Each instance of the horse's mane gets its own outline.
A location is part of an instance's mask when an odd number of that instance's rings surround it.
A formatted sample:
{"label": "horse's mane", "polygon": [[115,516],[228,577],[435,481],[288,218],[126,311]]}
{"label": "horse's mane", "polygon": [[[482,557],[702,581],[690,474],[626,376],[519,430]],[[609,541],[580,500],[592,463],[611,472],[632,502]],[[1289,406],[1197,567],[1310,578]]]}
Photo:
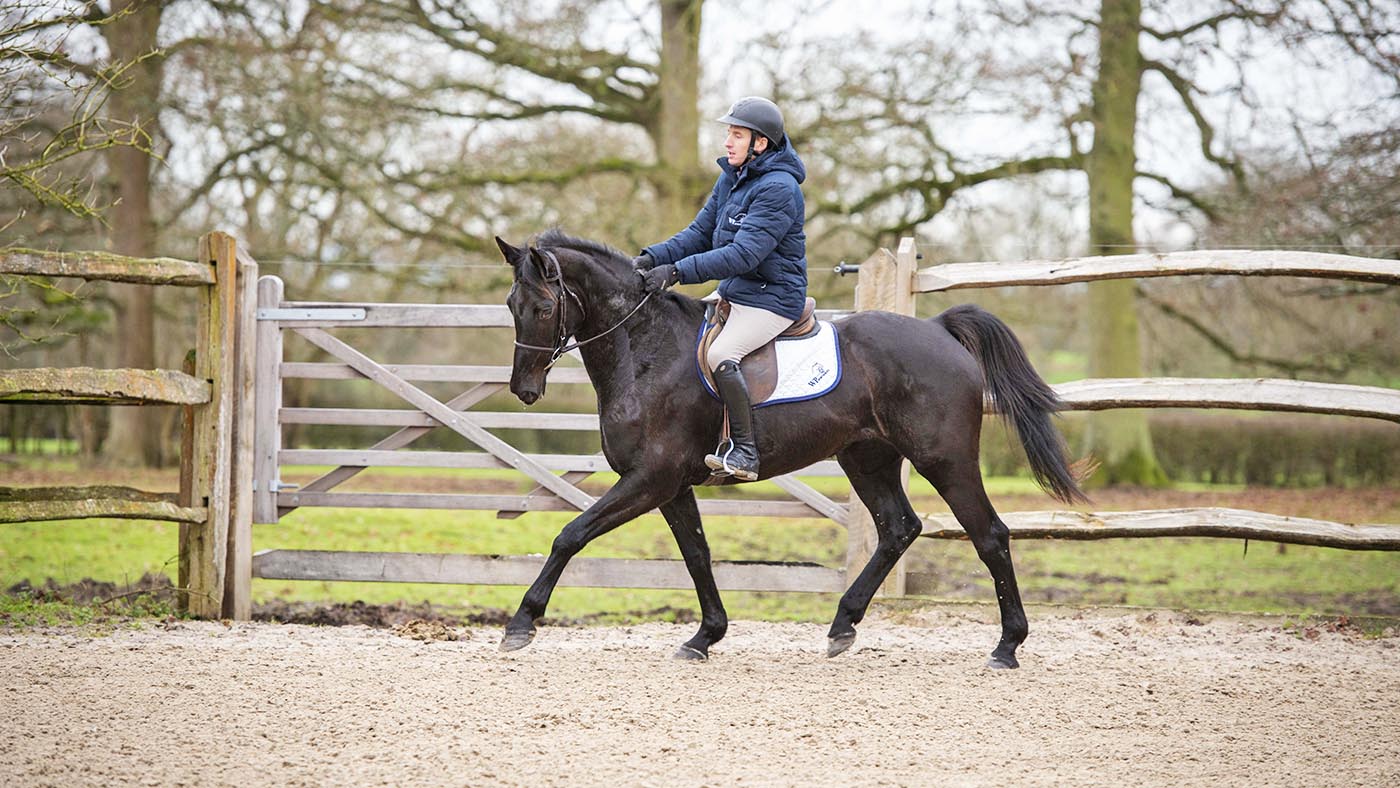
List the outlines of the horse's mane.
{"label": "horse's mane", "polygon": [[[564,248],[576,251],[617,264],[630,265],[630,257],[625,253],[604,243],[572,236],[555,227],[544,231],[532,239],[532,243],[541,248]],[[705,307],[700,301],[683,294],[668,290],[661,301],[677,304],[684,313],[693,318],[703,314]]]}
{"label": "horse's mane", "polygon": [[626,262],[630,259],[626,254],[615,248],[603,243],[569,235],[557,227],[553,227],[539,234],[534,240],[535,244],[542,247],[555,248],[562,247],[593,255],[597,255],[621,262]]}

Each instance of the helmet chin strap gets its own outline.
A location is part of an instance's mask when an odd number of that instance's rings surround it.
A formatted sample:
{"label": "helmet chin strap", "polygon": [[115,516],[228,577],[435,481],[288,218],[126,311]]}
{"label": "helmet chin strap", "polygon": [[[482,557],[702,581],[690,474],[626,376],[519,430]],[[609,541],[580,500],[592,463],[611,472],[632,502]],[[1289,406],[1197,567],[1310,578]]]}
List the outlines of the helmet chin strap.
{"label": "helmet chin strap", "polygon": [[755,158],[755,148],[756,142],[759,136],[758,132],[751,130],[750,140],[746,156],[743,162],[739,165],[741,168],[746,165]]}

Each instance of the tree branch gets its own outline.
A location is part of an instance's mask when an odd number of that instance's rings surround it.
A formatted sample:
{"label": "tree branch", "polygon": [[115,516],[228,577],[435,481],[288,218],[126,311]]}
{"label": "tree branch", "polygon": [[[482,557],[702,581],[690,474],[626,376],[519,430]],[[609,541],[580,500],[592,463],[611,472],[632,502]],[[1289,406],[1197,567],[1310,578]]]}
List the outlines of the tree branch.
{"label": "tree branch", "polygon": [[1205,29],[1216,31],[1225,23],[1237,20],[1261,22],[1268,24],[1278,20],[1282,15],[1282,11],[1264,12],[1237,6],[1234,10],[1221,12],[1180,28],[1169,30],[1159,30],[1144,24],[1140,27],[1143,31],[1162,41],[1184,38],[1198,31]]}
{"label": "tree branch", "polygon": [[1154,71],[1162,75],[1181,99],[1185,108],[1192,118],[1199,132],[1201,152],[1204,158],[1232,174],[1239,185],[1243,186],[1246,182],[1243,166],[1238,160],[1215,154],[1211,148],[1216,134],[1214,128],[1206,118],[1193,97],[1194,86],[1178,72],[1163,62],[1144,58],[1143,63],[1144,70]]}
{"label": "tree branch", "polygon": [[958,190],[995,180],[1058,170],[1082,169],[1083,159],[1078,153],[1065,156],[1042,156],[1008,161],[974,172],[954,172],[948,179],[913,178],[897,181],[869,193],[853,204],[818,202],[817,207],[821,212],[832,211],[847,214],[861,213],[904,193],[913,192],[923,197],[924,210],[906,217],[891,227],[881,228],[880,232],[901,232],[932,218],[944,208],[947,202]]}
{"label": "tree branch", "polygon": [[1147,179],[1165,185],[1169,190],[1174,198],[1185,202],[1205,216],[1209,220],[1213,222],[1219,221],[1221,217],[1219,210],[1198,193],[1180,187],[1163,175],[1142,170],[1138,170],[1135,174],[1136,177]]}
{"label": "tree branch", "polygon": [[[513,67],[550,81],[571,86],[598,103],[613,107],[625,116],[638,117],[644,115],[652,99],[653,85],[643,86],[620,75],[623,70],[632,69],[653,73],[654,66],[611,51],[582,48],[554,49],[521,39],[484,23],[462,5],[437,8],[461,26],[458,30],[439,24],[421,0],[413,0],[411,14],[413,22],[455,50],[470,53],[497,64]],[[614,83],[639,89],[636,95],[615,87]]]}
{"label": "tree branch", "polygon": [[1292,377],[1304,372],[1318,373],[1337,378],[1344,376],[1350,369],[1350,364],[1337,366],[1311,361],[1298,361],[1288,358],[1265,356],[1239,350],[1222,335],[1206,326],[1204,322],[1169,303],[1155,297],[1145,288],[1139,284],[1135,288],[1136,295],[1159,310],[1164,314],[1188,327],[1215,349],[1235,363],[1250,365],[1260,365],[1283,371]]}

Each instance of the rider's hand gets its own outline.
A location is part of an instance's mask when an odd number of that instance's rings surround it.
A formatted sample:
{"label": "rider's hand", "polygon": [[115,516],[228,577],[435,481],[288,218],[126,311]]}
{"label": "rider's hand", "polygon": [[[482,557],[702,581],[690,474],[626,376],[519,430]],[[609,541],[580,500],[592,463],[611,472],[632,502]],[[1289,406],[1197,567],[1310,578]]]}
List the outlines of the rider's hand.
{"label": "rider's hand", "polygon": [[679,282],[680,276],[679,269],[673,263],[657,266],[645,272],[639,271],[639,275],[642,277],[644,289],[649,293],[668,288]]}
{"label": "rider's hand", "polygon": [[644,252],[640,255],[632,259],[632,268],[640,273],[644,273],[649,270],[654,266],[655,262],[651,256]]}

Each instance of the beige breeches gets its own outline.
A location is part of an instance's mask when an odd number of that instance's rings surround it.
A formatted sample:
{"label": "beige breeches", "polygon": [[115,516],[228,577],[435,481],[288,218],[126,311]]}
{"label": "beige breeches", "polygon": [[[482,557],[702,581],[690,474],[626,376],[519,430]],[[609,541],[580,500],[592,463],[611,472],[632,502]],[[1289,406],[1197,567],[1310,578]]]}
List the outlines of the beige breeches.
{"label": "beige breeches", "polygon": [[740,362],[746,355],[762,346],[792,325],[793,320],[760,308],[744,306],[730,302],[731,310],[721,332],[708,349],[706,360],[712,372],[723,361]]}

